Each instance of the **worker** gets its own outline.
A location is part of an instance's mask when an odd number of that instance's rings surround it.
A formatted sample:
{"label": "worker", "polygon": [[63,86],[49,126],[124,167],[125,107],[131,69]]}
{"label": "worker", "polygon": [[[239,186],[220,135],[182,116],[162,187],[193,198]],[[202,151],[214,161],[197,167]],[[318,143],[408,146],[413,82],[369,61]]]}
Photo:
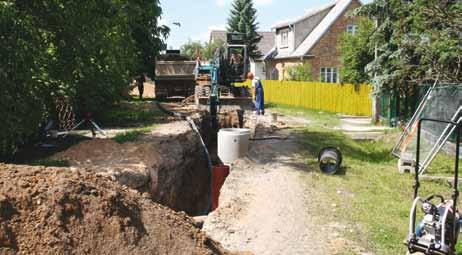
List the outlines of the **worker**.
{"label": "worker", "polygon": [[264,115],[265,111],[264,110],[264,91],[261,80],[257,77],[254,77],[254,74],[250,71],[247,76],[248,79],[252,81],[252,90],[255,101],[256,114],[259,115]]}
{"label": "worker", "polygon": [[199,69],[201,66],[201,60],[200,56],[197,56],[196,61],[196,65],[194,70],[195,80],[198,80],[199,76]]}
{"label": "worker", "polygon": [[143,96],[144,90],[145,75],[144,74],[140,75],[136,80],[136,83],[138,88],[139,96],[140,100],[141,100]]}

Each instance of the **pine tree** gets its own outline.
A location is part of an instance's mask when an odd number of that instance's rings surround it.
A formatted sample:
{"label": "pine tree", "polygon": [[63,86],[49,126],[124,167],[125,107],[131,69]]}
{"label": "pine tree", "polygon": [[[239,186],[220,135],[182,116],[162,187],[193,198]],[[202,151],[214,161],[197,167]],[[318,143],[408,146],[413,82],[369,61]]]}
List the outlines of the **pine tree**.
{"label": "pine tree", "polygon": [[256,16],[257,11],[254,7],[252,0],[234,0],[228,21],[228,32],[237,32],[245,34],[245,40],[248,47],[249,56],[254,59],[262,56],[262,54],[259,50],[257,46],[261,39],[261,36],[257,32],[258,27],[259,23],[256,22],[257,14]]}

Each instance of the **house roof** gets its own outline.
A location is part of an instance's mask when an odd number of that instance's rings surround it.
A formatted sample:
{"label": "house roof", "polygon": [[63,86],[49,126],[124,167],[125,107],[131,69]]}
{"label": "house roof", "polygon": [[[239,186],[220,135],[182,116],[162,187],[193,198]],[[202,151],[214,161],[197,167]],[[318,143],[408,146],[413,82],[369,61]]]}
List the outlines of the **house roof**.
{"label": "house roof", "polygon": [[263,56],[267,55],[273,48],[275,45],[275,38],[276,36],[274,32],[258,32],[262,37],[262,38],[258,44],[257,46]]}
{"label": "house roof", "polygon": [[296,18],[292,19],[285,20],[277,23],[272,26],[272,29],[277,29],[287,27],[295,24],[305,20],[314,16],[319,13],[331,8],[336,4],[334,3],[330,3],[330,4],[306,10],[305,14]]}
{"label": "house roof", "polygon": [[224,30],[213,30],[210,32],[209,43],[216,40],[220,40],[224,42],[226,42],[227,38],[227,32]]}
{"label": "house roof", "polygon": [[316,27],[292,54],[294,56],[302,56],[308,53],[322,37],[329,29],[334,23],[347,9],[353,0],[337,0],[335,5]]}
{"label": "house roof", "polygon": [[284,54],[278,53],[276,48],[273,49],[274,52],[267,54],[267,58],[274,58],[278,59],[285,58],[297,58],[305,56],[309,56],[308,53],[324,35],[334,23],[345,11],[352,2],[354,0],[337,0],[330,5],[319,8],[301,17],[285,23],[280,23],[273,27],[277,29],[297,23],[313,16],[329,8],[331,8],[326,15],[311,32],[293,52]]}
{"label": "house roof", "polygon": [[[260,41],[257,46],[263,56],[267,54],[272,50],[275,45],[275,36],[276,36],[274,32],[267,32],[265,31],[261,32],[261,31],[257,33],[263,37]],[[209,43],[213,40],[222,40],[222,41],[226,42],[227,38],[226,39],[227,32],[224,30],[213,30],[210,32],[210,36]]]}

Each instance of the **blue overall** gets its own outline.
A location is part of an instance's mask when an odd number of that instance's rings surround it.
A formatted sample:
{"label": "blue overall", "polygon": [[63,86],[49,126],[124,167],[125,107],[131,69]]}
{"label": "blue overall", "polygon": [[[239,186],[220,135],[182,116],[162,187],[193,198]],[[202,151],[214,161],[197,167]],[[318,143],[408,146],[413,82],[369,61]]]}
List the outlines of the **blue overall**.
{"label": "blue overall", "polygon": [[255,79],[257,80],[254,80],[255,84],[255,106],[257,115],[264,115],[265,111],[264,110],[264,92],[262,84],[260,80],[259,79]]}

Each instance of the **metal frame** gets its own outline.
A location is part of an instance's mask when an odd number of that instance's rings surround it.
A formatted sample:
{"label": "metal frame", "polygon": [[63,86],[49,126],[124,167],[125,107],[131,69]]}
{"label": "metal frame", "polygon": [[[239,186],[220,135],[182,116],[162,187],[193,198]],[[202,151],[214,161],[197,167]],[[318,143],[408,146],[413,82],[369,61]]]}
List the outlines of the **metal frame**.
{"label": "metal frame", "polygon": [[422,100],[413,116],[406,126],[405,131],[400,136],[392,151],[392,155],[396,156],[396,157],[400,158],[401,155],[396,152],[398,152],[401,145],[406,136],[407,135],[408,135],[417,121],[418,116],[422,113],[426,105],[431,94],[438,83],[438,79],[437,78],[435,82],[432,86],[427,92],[424,97],[425,99],[426,100]]}
{"label": "metal frame", "polygon": [[[436,156],[437,154],[442,148],[449,139],[451,135],[454,131],[456,128],[456,126],[449,124],[448,124],[427,156],[420,167],[419,174],[423,174],[427,168]],[[456,112],[451,119],[451,121],[456,123],[459,124],[462,122],[462,117],[460,117],[462,112],[462,105]]]}
{"label": "metal frame", "polygon": [[[458,122],[448,121],[427,118],[423,118],[418,121],[417,142],[416,160],[415,171],[414,198],[413,205],[411,209],[410,216],[408,247],[411,251],[421,251],[427,254],[440,254],[444,255],[447,254],[454,255],[453,251],[455,250],[455,238],[457,235],[457,216],[457,203],[459,195],[458,187],[459,169],[459,161],[460,147],[462,124]],[[453,218],[452,241],[450,242],[451,246],[448,251],[437,249],[434,247],[425,247],[418,243],[415,231],[417,202],[423,202],[422,198],[418,197],[418,193],[420,185],[419,177],[420,143],[421,137],[422,123],[427,121],[441,123],[446,123],[450,126],[453,126],[456,130],[456,147],[454,179],[454,183],[452,197],[452,208],[454,216]],[[444,226],[447,219],[448,209],[443,217],[442,238],[442,244],[444,245],[446,241],[446,234],[445,236],[446,227]]]}

